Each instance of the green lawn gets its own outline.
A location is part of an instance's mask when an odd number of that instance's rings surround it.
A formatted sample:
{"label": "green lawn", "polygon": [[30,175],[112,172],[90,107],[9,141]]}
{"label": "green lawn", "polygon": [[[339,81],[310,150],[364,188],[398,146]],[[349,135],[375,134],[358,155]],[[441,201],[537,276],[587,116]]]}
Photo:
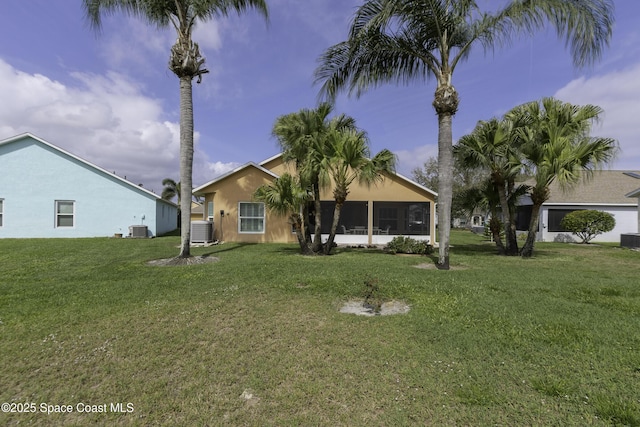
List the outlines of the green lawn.
{"label": "green lawn", "polygon": [[[178,237],[152,239],[0,240],[0,402],[10,402],[9,410],[31,410],[35,413],[0,413],[0,425],[276,425],[435,425],[627,425],[640,426],[640,253],[607,245],[538,244],[534,259],[496,257],[491,245],[468,232],[453,232],[452,271],[413,268],[432,259],[424,257],[394,256],[371,250],[338,250],[336,256],[311,258],[298,255],[295,245],[221,245],[192,251],[221,258],[218,263],[179,267],[147,267],[146,261],[176,255]],[[338,313],[342,302],[365,295],[367,281],[377,283],[382,298],[405,300],[412,308],[407,315],[366,317]],[[48,405],[71,405],[72,413],[43,414]],[[94,410],[106,409],[107,413],[81,413],[84,403]],[[111,404],[121,403],[122,414],[112,412]]]}

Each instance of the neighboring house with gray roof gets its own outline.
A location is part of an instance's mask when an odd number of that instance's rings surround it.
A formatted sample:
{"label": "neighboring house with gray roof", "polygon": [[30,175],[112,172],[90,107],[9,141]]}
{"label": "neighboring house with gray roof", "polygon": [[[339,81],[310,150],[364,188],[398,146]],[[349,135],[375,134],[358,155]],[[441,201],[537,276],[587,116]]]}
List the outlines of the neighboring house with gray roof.
{"label": "neighboring house with gray roof", "polygon": [[626,194],[626,197],[630,198],[634,198],[637,199],[638,211],[638,216],[637,214],[638,222],[637,229],[636,233],[640,234],[640,188],[638,188],[633,191],[629,193]]}
{"label": "neighboring house with gray roof", "polygon": [[[613,215],[616,222],[615,228],[610,232],[598,236],[592,241],[597,242],[620,242],[621,234],[640,232],[640,223],[638,203],[638,198],[632,199],[640,194],[640,172],[635,171],[605,170],[594,172],[591,178],[565,191],[555,181],[550,188],[550,199],[541,207],[538,239],[542,241],[569,241],[576,240],[575,236],[563,229],[560,224],[565,215],[576,210],[595,210],[607,212]],[[531,199],[523,198],[520,207],[522,214],[519,219],[519,229],[526,229],[530,215]],[[635,189],[638,194],[633,197]],[[529,207],[529,215],[526,214]]]}

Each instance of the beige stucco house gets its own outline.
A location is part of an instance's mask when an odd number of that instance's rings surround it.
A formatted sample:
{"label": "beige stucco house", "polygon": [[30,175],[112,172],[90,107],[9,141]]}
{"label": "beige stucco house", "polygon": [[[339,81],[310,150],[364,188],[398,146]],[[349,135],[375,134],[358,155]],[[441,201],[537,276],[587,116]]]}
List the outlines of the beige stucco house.
{"label": "beige stucco house", "polygon": [[[350,188],[350,193],[342,210],[335,242],[339,244],[385,244],[395,236],[405,235],[435,243],[435,192],[399,174],[385,174],[382,181],[369,187],[355,183]],[[263,184],[269,184],[285,172],[294,173],[293,167],[283,161],[282,155],[278,154],[258,164],[251,162],[194,189],[194,195],[202,197],[204,209],[202,220],[213,222],[213,240],[257,243],[266,242],[293,243],[297,241],[287,218],[273,214],[266,209],[263,203],[253,200],[253,192]],[[323,238],[327,238],[333,214],[334,204],[330,188],[322,192]]]}

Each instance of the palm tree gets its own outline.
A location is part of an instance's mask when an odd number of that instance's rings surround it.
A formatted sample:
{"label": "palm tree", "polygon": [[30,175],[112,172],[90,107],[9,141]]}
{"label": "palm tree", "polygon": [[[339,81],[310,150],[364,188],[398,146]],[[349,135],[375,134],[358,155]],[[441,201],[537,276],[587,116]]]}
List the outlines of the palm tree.
{"label": "palm tree", "polygon": [[162,182],[163,188],[161,195],[162,200],[171,200],[177,196],[177,203],[178,207],[177,212],[177,228],[181,228],[181,220],[182,216],[181,207],[181,201],[180,182],[176,183],[173,179],[169,178],[165,178]]}
{"label": "palm tree", "polygon": [[[331,127],[338,130],[355,129],[355,122],[353,118],[341,115],[328,119],[333,109],[332,105],[328,103],[321,103],[316,109],[302,109],[296,113],[292,113],[278,117],[271,132],[283,150],[283,160],[295,162],[296,169],[302,186],[309,189],[313,195],[315,224],[313,243],[313,250],[317,253],[322,251],[321,231],[320,176],[319,161],[322,157],[328,131]],[[303,229],[306,230],[306,225],[309,217],[306,205],[303,214]],[[308,234],[307,239],[311,239]]]}
{"label": "palm tree", "polygon": [[[332,126],[327,135],[326,141],[319,167],[321,174],[326,175],[333,181],[333,194],[335,202],[334,214],[329,236],[324,248],[324,253],[329,254],[332,249],[340,217],[341,210],[347,198],[349,191],[349,187],[356,179],[362,184],[369,185],[382,179],[385,172],[389,173],[395,171],[395,155],[386,149],[382,150],[371,159],[366,132],[353,129],[337,129]],[[328,182],[324,178],[321,182]]]}
{"label": "palm tree", "polygon": [[510,255],[517,255],[518,253],[515,222],[510,207],[509,200],[515,187],[515,178],[522,172],[523,165],[518,148],[514,143],[514,129],[518,127],[512,120],[499,120],[494,118],[488,121],[479,121],[472,133],[461,137],[454,148],[455,155],[465,166],[472,168],[483,168],[488,170],[491,182],[495,187],[502,213],[506,239],[505,254]]}
{"label": "palm tree", "polygon": [[181,210],[183,214],[181,220],[181,244],[179,258],[190,258],[190,234],[193,155],[193,135],[194,131],[192,89],[192,80],[197,77],[199,82],[208,71],[204,66],[205,59],[200,53],[198,44],[192,41],[192,31],[196,22],[227,16],[232,10],[239,14],[250,8],[256,9],[267,18],[268,14],[265,0],[89,0],[83,0],[83,8],[92,27],[98,31],[101,27],[103,15],[120,12],[145,19],[149,23],[162,28],[173,26],[177,34],[177,39],[170,52],[169,69],[179,78],[180,86],[180,156]]}
{"label": "palm tree", "polygon": [[162,182],[163,188],[161,195],[161,199],[170,201],[177,196],[178,211],[180,208],[180,202],[181,198],[180,189],[180,182],[176,183],[173,179],[169,178],[165,178]]}
{"label": "palm tree", "polygon": [[302,207],[310,200],[311,196],[301,185],[298,179],[287,173],[277,178],[276,178],[272,184],[266,184],[258,188],[254,194],[254,199],[264,202],[268,209],[275,213],[276,215],[287,216],[296,234],[301,250],[302,254],[307,255],[313,254],[312,249],[306,240],[303,232]]}
{"label": "palm tree", "polygon": [[522,257],[532,257],[538,227],[540,208],[549,197],[549,187],[555,181],[563,188],[567,188],[579,182],[582,177],[588,178],[592,172],[612,160],[617,150],[616,141],[610,138],[590,137],[591,126],[599,117],[603,110],[595,105],[576,106],[553,98],[545,98],[541,101],[529,103],[516,108],[519,112],[531,118],[530,124],[518,130],[519,135],[523,142],[522,150],[533,173],[534,184],[531,190],[532,212],[527,238],[521,252]]}
{"label": "palm tree", "polygon": [[532,33],[548,24],[554,26],[558,34],[565,37],[570,46],[575,66],[583,66],[598,58],[611,37],[613,18],[613,0],[512,0],[504,7],[492,13],[482,13],[474,0],[368,0],[358,9],[352,22],[347,40],[330,47],[320,58],[320,65],[316,71],[316,81],[322,83],[321,94],[333,100],[341,90],[348,89],[349,94],[359,95],[371,87],[390,82],[402,83],[433,78],[436,82],[433,104],[438,117],[438,162],[440,166],[438,196],[438,219],[440,239],[438,267],[449,269],[449,244],[452,191],[452,118],[458,110],[459,98],[452,79],[457,65],[468,58],[471,48],[479,44],[487,50],[509,41],[513,36],[523,32]]}
{"label": "palm tree", "polygon": [[498,254],[504,254],[505,250],[501,235],[502,224],[500,223],[498,212],[500,203],[497,190],[490,177],[478,186],[465,189],[459,196],[461,200],[462,207],[471,215],[479,208],[489,212],[489,230],[498,250]]}

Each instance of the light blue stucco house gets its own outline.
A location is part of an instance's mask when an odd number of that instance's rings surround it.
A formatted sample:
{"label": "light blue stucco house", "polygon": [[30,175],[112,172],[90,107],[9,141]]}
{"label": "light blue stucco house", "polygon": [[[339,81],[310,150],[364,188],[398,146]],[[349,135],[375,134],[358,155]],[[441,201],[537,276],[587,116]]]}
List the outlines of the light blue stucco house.
{"label": "light blue stucco house", "polygon": [[177,206],[153,193],[70,153],[34,135],[27,133],[0,141],[0,238],[48,238],[105,237],[120,234],[126,237],[133,231],[134,237],[151,237],[161,235],[175,229],[177,224]]}

